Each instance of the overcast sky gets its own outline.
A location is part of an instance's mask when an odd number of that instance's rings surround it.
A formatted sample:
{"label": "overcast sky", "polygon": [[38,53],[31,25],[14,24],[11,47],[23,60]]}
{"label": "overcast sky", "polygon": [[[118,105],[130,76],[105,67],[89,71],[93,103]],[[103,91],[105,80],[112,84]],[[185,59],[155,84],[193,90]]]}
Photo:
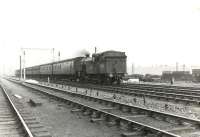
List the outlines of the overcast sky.
{"label": "overcast sky", "polygon": [[[11,70],[19,67],[19,63],[20,47],[27,48],[55,48],[56,52],[61,50],[61,58],[67,58],[74,57],[80,49],[85,49],[93,53],[95,45],[99,52],[107,50],[113,50],[124,51],[128,57],[128,67],[133,63],[137,66],[150,66],[153,64],[164,64],[175,65],[175,61],[183,64],[200,66],[200,0],[145,0],[62,0],[37,0],[31,1],[23,0],[0,0],[0,66],[2,71],[3,65],[6,70]],[[50,61],[52,56],[50,51],[27,51],[27,66]]]}

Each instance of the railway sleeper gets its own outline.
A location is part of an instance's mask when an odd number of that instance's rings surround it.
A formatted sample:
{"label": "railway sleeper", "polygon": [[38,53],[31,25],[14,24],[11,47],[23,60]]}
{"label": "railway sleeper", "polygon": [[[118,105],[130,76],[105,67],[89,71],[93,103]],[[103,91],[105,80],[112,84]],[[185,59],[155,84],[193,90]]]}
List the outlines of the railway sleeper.
{"label": "railway sleeper", "polygon": [[43,104],[38,100],[34,100],[36,99],[32,100],[34,99],[30,99],[28,103],[30,103],[30,105],[36,107],[37,106],[41,106]]}
{"label": "railway sleeper", "polygon": [[83,116],[87,116],[92,114],[92,111],[88,109],[87,108],[84,112],[83,110]]}
{"label": "railway sleeper", "polygon": [[128,131],[132,128],[132,124],[128,123],[127,121],[121,120],[119,122],[120,129]]}
{"label": "railway sleeper", "polygon": [[[125,107],[125,110],[127,110],[127,107]],[[121,108],[124,109],[124,107]],[[107,102],[106,103],[107,105]],[[109,104],[109,103],[108,102],[108,104]]]}
{"label": "railway sleeper", "polygon": [[140,114],[138,115],[127,116],[123,116],[123,117],[130,118],[139,118],[143,117],[144,118],[149,116],[144,114]]}
{"label": "railway sleeper", "polygon": [[100,113],[96,111],[93,111],[91,115],[91,118],[99,118],[100,117]]}
{"label": "railway sleeper", "polygon": [[[117,118],[117,120],[116,120],[117,123],[121,123],[121,122],[119,122],[119,121],[125,121],[125,124],[123,124],[123,122],[122,122],[122,124],[119,125],[126,125],[126,126],[129,125],[128,122],[126,122],[126,120],[123,120],[123,118],[121,119],[121,118]],[[109,114],[105,114],[104,112],[102,113],[104,117],[110,116],[109,117],[112,117],[112,115]],[[152,131],[150,129],[145,130],[146,132],[148,132],[148,133]],[[134,125],[138,125],[136,122]],[[113,117],[116,117],[116,116],[113,116]],[[75,103],[76,104],[76,103]],[[87,112],[87,111],[86,112]],[[85,112],[84,112],[85,113]],[[100,112],[101,113],[101,112]],[[118,122],[117,121],[118,121]]]}
{"label": "railway sleeper", "polygon": [[136,109],[135,108],[131,108],[130,113],[134,115],[141,114],[141,112],[140,112]]}
{"label": "railway sleeper", "polygon": [[131,110],[131,108],[127,106],[122,106],[122,110],[121,108],[122,112],[130,112]]}
{"label": "railway sleeper", "polygon": [[176,134],[181,134],[185,133],[192,132],[196,131],[196,128],[191,126],[178,126],[180,127],[176,127],[172,129],[166,131],[169,132]]}
{"label": "railway sleeper", "polygon": [[34,133],[32,134],[36,137],[53,137],[47,132],[40,132],[36,133]]}
{"label": "railway sleeper", "polygon": [[107,124],[109,127],[118,125],[118,120],[117,119],[113,117],[109,117],[106,122],[107,122]]}
{"label": "railway sleeper", "polygon": [[27,125],[34,124],[39,124],[41,123],[36,120],[28,120],[30,121],[25,121]]}
{"label": "railway sleeper", "polygon": [[91,118],[90,122],[95,123],[95,122],[104,121],[104,119],[102,118]]}
{"label": "railway sleeper", "polygon": [[116,106],[115,105],[114,103],[110,102],[107,104],[107,106],[112,107]]}
{"label": "railway sleeper", "polygon": [[[172,117],[167,117],[168,118],[168,121],[169,123],[173,123],[173,124],[181,125],[181,126],[184,126],[184,125],[190,124],[190,121],[187,122],[184,122],[183,120],[180,119],[177,119]],[[189,123],[188,123],[189,122]]]}
{"label": "railway sleeper", "polygon": [[121,136],[124,137],[137,137],[142,135],[142,133],[140,132],[125,132],[121,133]]}
{"label": "railway sleeper", "polygon": [[[122,131],[133,132],[141,132],[142,133],[143,132],[145,128],[141,126],[128,121],[126,121],[122,119],[116,119],[115,121],[116,125],[120,127],[120,129],[124,130]],[[152,132],[150,130],[147,131]]]}
{"label": "railway sleeper", "polygon": [[123,137],[141,137],[145,136],[152,137],[166,137],[162,135],[163,134],[158,132],[156,133],[153,132],[153,131],[143,128],[135,128],[135,131],[132,131],[124,132],[120,135]]}
{"label": "railway sleeper", "polygon": [[72,109],[71,111],[72,113],[77,112],[81,112],[83,110],[81,109],[77,109],[79,108],[75,109]]}

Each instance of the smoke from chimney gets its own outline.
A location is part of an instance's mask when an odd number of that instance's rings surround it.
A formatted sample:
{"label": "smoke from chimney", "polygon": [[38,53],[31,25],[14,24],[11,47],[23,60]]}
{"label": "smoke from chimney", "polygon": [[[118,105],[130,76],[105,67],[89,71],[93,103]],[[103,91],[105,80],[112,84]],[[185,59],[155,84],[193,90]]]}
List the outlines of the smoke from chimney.
{"label": "smoke from chimney", "polygon": [[87,49],[83,49],[79,51],[76,53],[77,58],[78,57],[89,57],[90,55],[89,51],[85,50]]}

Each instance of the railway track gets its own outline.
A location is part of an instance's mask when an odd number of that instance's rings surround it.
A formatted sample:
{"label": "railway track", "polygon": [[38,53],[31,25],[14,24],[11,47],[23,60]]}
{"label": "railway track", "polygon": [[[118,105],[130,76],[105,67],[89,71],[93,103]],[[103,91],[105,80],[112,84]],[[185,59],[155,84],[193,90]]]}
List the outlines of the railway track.
{"label": "railway track", "polygon": [[123,94],[128,95],[133,95],[137,97],[148,97],[154,99],[160,100],[173,102],[176,103],[180,103],[186,105],[194,105],[199,106],[200,104],[200,90],[199,88],[191,87],[184,87],[174,86],[160,85],[140,84],[132,84],[117,86],[116,85],[112,86],[101,85],[87,84],[82,84],[74,82],[58,82],[58,84],[64,84],[82,88],[91,88],[93,89],[107,91],[107,92]]}
{"label": "railway track", "polygon": [[140,93],[136,91],[132,92],[124,90],[120,90],[115,88],[110,87],[106,87],[97,85],[87,84],[83,84],[71,82],[64,83],[58,84],[49,83],[41,82],[41,84],[48,85],[55,87],[62,87],[67,85],[73,87],[71,88],[75,88],[77,87],[81,89],[86,89],[94,91],[97,90],[102,95],[113,97],[116,96],[116,101],[138,106],[153,109],[159,111],[165,111],[166,113],[170,113],[187,117],[198,118],[198,120],[200,116],[198,110],[199,105],[198,101],[185,99],[181,99],[172,97],[155,95],[152,94]]}
{"label": "railway track", "polygon": [[31,113],[30,110],[26,109],[23,104],[19,101],[20,96],[11,94],[9,90],[8,92],[0,82],[0,136],[5,137],[51,137],[51,135],[49,133]]}
{"label": "railway track", "polygon": [[143,89],[155,91],[161,92],[174,93],[187,95],[200,96],[200,89],[192,87],[178,87],[162,85],[155,85],[139,84],[132,84],[130,85],[122,85],[122,87],[130,88],[135,89]]}
{"label": "railway track", "polygon": [[[145,96],[154,99],[168,101],[179,103],[186,105],[195,105],[199,106],[200,104],[200,89],[191,87],[181,87],[175,86],[159,85],[139,84],[133,84],[118,86],[111,86],[101,85],[87,84],[83,84],[72,82],[66,82],[68,83],[63,83],[65,84],[77,87],[87,88],[91,88],[93,89],[106,91],[114,93],[118,93],[128,95],[132,95],[136,96],[141,97]],[[63,84],[62,82],[58,82],[59,84]]]}
{"label": "railway track", "polygon": [[176,89],[183,90],[189,90],[200,91],[200,87],[190,86],[184,86],[170,85],[159,84],[155,84],[141,83],[136,83],[132,84],[123,84],[123,86],[129,86],[129,87],[133,86],[137,86],[150,87],[154,87],[158,89],[161,88],[161,89],[164,88],[172,89],[173,90],[174,89],[178,90]]}
{"label": "railway track", "polygon": [[8,94],[5,90],[0,84],[0,136],[7,137],[33,137],[33,136],[30,130],[25,122],[14,104],[10,98]]}
{"label": "railway track", "polygon": [[170,92],[170,91],[164,89],[159,91],[152,88],[153,89],[143,89],[143,87],[138,88],[136,87],[117,87],[113,87],[107,86],[103,89],[109,91],[110,89],[119,93],[130,94],[128,95],[145,96],[149,96],[147,97],[163,100],[172,101],[177,103],[178,102],[180,103],[190,105],[188,104],[196,105],[200,105],[200,94],[196,93],[197,94],[183,92],[177,91],[174,90]]}
{"label": "railway track", "polygon": [[200,124],[200,121],[196,119],[192,119],[176,115],[170,114],[165,113],[133,106],[129,106],[129,105],[101,98],[78,93],[78,91],[72,92],[65,90],[57,88],[35,84],[28,83],[24,83],[24,85],[39,91],[52,97],[72,105],[75,107],[73,112],[77,112],[81,111],[85,113],[84,114],[92,116],[91,121],[95,122],[96,121],[101,121],[105,119],[111,123],[117,125],[125,126],[126,128],[131,129],[131,132],[128,132],[121,134],[125,136],[134,135],[141,136],[148,135],[146,136],[167,137],[181,137],[184,132],[185,137],[189,137],[190,132],[191,133],[195,134],[195,132],[199,132],[198,128]]}
{"label": "railway track", "polygon": [[[186,105],[194,105],[199,106],[200,104],[200,90],[198,93],[198,90],[193,91],[189,91],[185,89],[180,90],[170,89],[161,88],[161,87],[153,89],[155,88],[153,86],[149,87],[150,86],[146,87],[144,85],[144,89],[142,86],[134,86],[130,85],[125,87],[124,85],[120,87],[118,86],[112,86],[88,84],[81,84],[73,82],[67,82],[69,83],[64,83],[64,84],[82,88],[90,88],[98,90],[107,91],[107,92],[123,94],[127,95],[131,95],[141,97],[148,97],[154,99],[160,100],[173,102],[176,103],[180,103]],[[62,82],[61,84],[63,84]]]}

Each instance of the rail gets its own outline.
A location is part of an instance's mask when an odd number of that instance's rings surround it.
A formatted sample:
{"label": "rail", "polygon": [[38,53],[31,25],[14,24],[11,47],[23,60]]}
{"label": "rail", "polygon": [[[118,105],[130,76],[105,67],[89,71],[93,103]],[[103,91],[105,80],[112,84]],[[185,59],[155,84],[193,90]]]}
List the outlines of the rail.
{"label": "rail", "polygon": [[25,131],[27,136],[30,137],[34,137],[27,125],[22,117],[17,109],[9,96],[6,92],[5,88],[1,85],[0,84],[0,88],[4,91],[3,92],[8,100],[10,104],[11,105],[13,110],[14,110],[14,112],[17,116],[17,117],[21,123]]}

